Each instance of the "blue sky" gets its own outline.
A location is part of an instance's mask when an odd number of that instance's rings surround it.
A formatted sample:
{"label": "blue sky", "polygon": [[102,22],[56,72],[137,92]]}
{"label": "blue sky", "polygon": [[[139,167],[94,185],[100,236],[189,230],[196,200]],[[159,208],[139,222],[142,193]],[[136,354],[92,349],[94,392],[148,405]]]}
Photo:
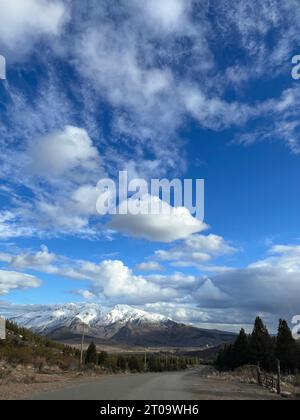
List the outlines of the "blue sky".
{"label": "blue sky", "polygon": [[[290,319],[299,312],[300,262],[300,203],[299,170],[300,148],[299,127],[300,83],[292,78],[292,57],[299,53],[300,14],[297,0],[239,0],[234,3],[226,0],[126,0],[29,0],[25,2],[0,0],[0,52],[7,60],[7,80],[0,80],[0,298],[12,304],[50,304],[74,301],[94,301],[106,306],[124,303],[167,315],[176,320],[203,326],[233,329],[251,324],[255,315],[260,314],[274,327],[279,317]],[[137,219],[110,220],[96,213],[97,181],[104,177],[117,178],[119,170],[127,170],[131,178],[205,179],[205,226],[176,208],[168,220],[141,219],[144,231],[137,227]],[[192,232],[187,226],[190,221],[194,223]]]}

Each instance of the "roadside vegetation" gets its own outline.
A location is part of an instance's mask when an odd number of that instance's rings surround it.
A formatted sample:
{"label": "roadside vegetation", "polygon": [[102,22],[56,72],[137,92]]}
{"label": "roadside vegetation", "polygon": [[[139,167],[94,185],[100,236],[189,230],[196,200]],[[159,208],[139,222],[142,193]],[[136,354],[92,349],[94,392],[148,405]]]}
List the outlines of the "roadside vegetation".
{"label": "roadside vegetation", "polygon": [[216,362],[216,367],[221,371],[232,371],[243,366],[250,365],[255,365],[259,364],[262,369],[268,372],[276,372],[277,366],[277,360],[279,360],[281,365],[281,370],[284,375],[294,374],[297,375],[300,369],[300,343],[293,338],[292,333],[286,321],[282,320],[279,321],[278,333],[276,337],[272,337],[269,333],[262,319],[258,317],[255,322],[252,334],[247,335],[244,329],[241,330],[239,335],[234,344],[224,346],[219,353]]}

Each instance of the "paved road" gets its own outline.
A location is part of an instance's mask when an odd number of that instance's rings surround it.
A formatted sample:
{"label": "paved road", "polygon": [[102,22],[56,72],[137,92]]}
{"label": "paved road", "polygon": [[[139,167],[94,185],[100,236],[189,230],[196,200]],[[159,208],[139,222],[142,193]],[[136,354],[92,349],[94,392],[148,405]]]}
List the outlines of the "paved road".
{"label": "paved road", "polygon": [[162,400],[166,401],[171,400],[228,400],[232,399],[239,400],[252,400],[277,399],[278,397],[254,385],[244,385],[236,383],[229,383],[218,380],[207,379],[198,371],[189,371],[187,372],[179,372],[173,373],[114,376],[105,377],[96,381],[38,395],[29,399],[38,400],[107,400],[125,400],[129,401],[136,400]]}

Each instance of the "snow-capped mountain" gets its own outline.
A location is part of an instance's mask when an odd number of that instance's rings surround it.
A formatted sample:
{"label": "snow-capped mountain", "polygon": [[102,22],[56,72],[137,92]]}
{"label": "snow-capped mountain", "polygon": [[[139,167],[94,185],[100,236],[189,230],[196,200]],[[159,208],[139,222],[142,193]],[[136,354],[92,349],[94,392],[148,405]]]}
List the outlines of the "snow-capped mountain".
{"label": "snow-capped mountain", "polygon": [[37,333],[47,336],[52,339],[71,344],[80,343],[84,325],[85,335],[99,344],[105,343],[144,347],[195,347],[199,348],[214,347],[227,342],[231,342],[236,338],[234,334],[202,329],[177,323],[159,314],[150,313],[125,305],[119,305],[111,309],[107,309],[97,304],[71,304],[48,306],[21,306],[5,305],[0,303],[0,314],[8,319]]}
{"label": "snow-capped mountain", "polygon": [[70,304],[49,306],[22,306],[15,308],[6,307],[1,309],[2,315],[24,327],[28,328],[38,333],[49,334],[61,328],[73,328],[83,324],[92,329],[98,329],[118,324],[122,326],[132,322],[149,323],[149,324],[166,322],[167,318],[158,314],[153,314],[125,305],[119,305],[110,310],[105,310],[101,305],[95,304],[74,304]]}

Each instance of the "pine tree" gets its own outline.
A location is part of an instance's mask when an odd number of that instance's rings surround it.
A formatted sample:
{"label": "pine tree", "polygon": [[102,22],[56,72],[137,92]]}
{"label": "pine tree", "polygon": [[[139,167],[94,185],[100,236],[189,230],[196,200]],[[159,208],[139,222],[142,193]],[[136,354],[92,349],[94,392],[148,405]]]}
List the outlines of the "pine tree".
{"label": "pine tree", "polygon": [[125,372],[127,368],[127,362],[125,358],[126,357],[120,356],[118,356],[118,359],[117,364],[119,369],[123,372]]}
{"label": "pine tree", "polygon": [[286,321],[280,319],[279,324],[276,348],[276,355],[278,359],[279,359],[281,363],[281,367],[283,371],[291,370],[295,370],[297,367],[297,345],[292,335],[292,333]]}
{"label": "pine tree", "polygon": [[98,358],[98,365],[103,366],[104,366],[108,358],[108,354],[105,352],[103,351],[99,353]]}
{"label": "pine tree", "polygon": [[224,361],[225,351],[223,347],[219,350],[218,355],[215,364],[216,368],[220,370],[221,372],[224,368]]}
{"label": "pine tree", "polygon": [[216,363],[217,368],[222,371],[224,371],[233,370],[235,366],[234,359],[234,349],[233,345],[225,345],[224,347],[220,349]]}
{"label": "pine tree", "polygon": [[259,362],[262,368],[269,371],[275,368],[275,351],[272,339],[266,327],[260,317],[257,317],[255,322],[254,329],[251,336],[250,341],[252,361],[255,364]]}
{"label": "pine tree", "polygon": [[138,358],[135,356],[131,356],[128,360],[128,367],[131,372],[139,372],[141,371],[141,367]]}
{"label": "pine tree", "polygon": [[233,350],[233,364],[235,368],[249,364],[251,361],[251,353],[249,341],[248,337],[244,329],[242,329],[234,345]]}
{"label": "pine tree", "polygon": [[85,362],[87,364],[97,364],[98,360],[98,358],[96,346],[94,343],[95,342],[92,342],[89,347],[86,353]]}

